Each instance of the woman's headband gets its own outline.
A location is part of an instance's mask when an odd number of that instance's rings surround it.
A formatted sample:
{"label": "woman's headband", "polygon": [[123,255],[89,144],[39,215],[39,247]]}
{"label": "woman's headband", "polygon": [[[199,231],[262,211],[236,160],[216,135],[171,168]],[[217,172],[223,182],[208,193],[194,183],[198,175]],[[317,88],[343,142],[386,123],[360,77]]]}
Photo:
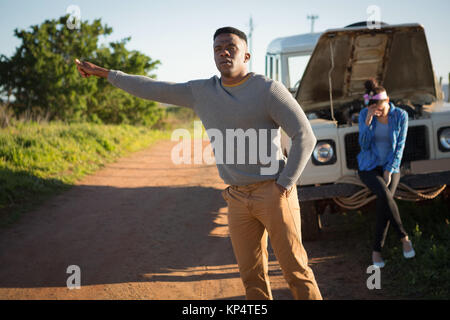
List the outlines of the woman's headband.
{"label": "woman's headband", "polygon": [[362,97],[364,97],[364,101],[365,105],[368,105],[369,101],[372,100],[387,100],[388,98],[386,91],[384,91],[379,93],[375,95],[372,95],[366,94]]}

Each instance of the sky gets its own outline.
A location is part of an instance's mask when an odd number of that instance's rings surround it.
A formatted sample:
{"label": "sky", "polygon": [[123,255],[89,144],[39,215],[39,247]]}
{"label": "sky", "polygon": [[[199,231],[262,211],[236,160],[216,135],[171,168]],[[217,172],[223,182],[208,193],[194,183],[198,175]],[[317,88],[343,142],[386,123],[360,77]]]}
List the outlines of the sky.
{"label": "sky", "polygon": [[112,35],[102,38],[102,43],[119,40],[130,36],[131,40],[126,47],[130,50],[137,50],[162,63],[155,72],[159,80],[178,82],[208,78],[219,74],[214,63],[212,44],[215,30],[224,26],[234,26],[248,34],[250,17],[252,17],[254,26],[253,33],[252,71],[264,74],[265,53],[268,45],[275,38],[311,32],[311,21],[307,19],[307,15],[318,15],[314,28],[314,32],[323,31],[329,28],[339,28],[358,21],[366,21],[369,16],[366,9],[373,4],[380,8],[381,20],[390,24],[409,23],[419,23],[424,26],[434,69],[438,78],[443,76],[443,83],[448,83],[450,68],[450,17],[450,0],[391,0],[387,1],[383,0],[315,0],[311,1],[291,0],[230,0],[226,1],[206,0],[127,0],[77,0],[0,0],[0,53],[10,57],[20,43],[14,36],[14,28],[27,29],[32,25],[40,24],[47,19],[55,19],[66,14],[67,8],[71,5],[79,6],[82,21],[91,21],[100,17],[103,23],[114,29]]}

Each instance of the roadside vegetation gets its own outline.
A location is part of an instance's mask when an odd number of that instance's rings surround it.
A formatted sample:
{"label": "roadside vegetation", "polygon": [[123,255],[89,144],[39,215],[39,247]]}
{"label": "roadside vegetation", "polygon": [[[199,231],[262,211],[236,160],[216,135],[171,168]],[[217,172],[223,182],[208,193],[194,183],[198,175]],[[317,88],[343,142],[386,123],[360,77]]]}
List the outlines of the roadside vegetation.
{"label": "roadside vegetation", "polygon": [[86,175],[92,173],[104,165],[126,154],[148,146],[159,139],[170,138],[169,132],[128,125],[102,125],[86,123],[72,124],[66,124],[58,122],[47,123],[25,122],[18,122],[13,125],[0,130],[0,222],[3,226],[12,223],[17,220],[22,212],[28,210],[46,198],[66,189]]}
{"label": "roadside vegetation", "polygon": [[450,293],[450,198],[441,196],[434,200],[430,200],[419,203],[403,202],[399,207],[400,211],[405,213],[404,224],[410,232],[410,237],[415,247],[416,257],[410,261],[403,258],[401,245],[392,236],[389,240],[386,258],[390,261],[391,267],[387,269],[387,275],[392,281],[391,290],[412,298],[441,299],[449,299]]}

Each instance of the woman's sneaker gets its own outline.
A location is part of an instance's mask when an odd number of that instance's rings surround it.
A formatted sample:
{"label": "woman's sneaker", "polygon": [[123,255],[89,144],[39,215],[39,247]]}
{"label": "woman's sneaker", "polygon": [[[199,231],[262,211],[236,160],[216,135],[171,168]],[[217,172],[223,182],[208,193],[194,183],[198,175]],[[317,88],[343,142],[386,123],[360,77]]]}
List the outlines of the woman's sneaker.
{"label": "woman's sneaker", "polygon": [[378,268],[383,268],[385,266],[385,262],[383,261],[379,262],[373,262],[373,266],[377,267]]}
{"label": "woman's sneaker", "polygon": [[411,250],[407,251],[403,250],[403,254],[404,258],[409,259],[415,257],[415,252],[412,246],[412,242],[410,240],[406,241],[410,244],[411,248]]}
{"label": "woman's sneaker", "polygon": [[[385,266],[385,262],[384,261],[381,257],[381,254],[377,253],[376,254],[375,251],[372,254],[372,262],[373,266],[380,268],[383,268]],[[374,261],[377,260],[379,261]]]}

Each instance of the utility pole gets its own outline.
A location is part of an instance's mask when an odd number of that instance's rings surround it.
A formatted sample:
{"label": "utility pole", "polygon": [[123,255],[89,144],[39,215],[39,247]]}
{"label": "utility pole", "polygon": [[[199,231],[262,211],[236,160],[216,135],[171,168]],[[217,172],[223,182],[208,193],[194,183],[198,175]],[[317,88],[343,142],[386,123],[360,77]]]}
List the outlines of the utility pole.
{"label": "utility pole", "polygon": [[249,70],[250,72],[253,71],[252,66],[253,57],[252,44],[252,38],[254,26],[253,24],[253,20],[251,16],[250,15],[249,30],[248,38],[249,42],[249,52],[251,56],[249,63]]}
{"label": "utility pole", "polygon": [[310,19],[311,21],[311,33],[315,32],[314,31],[314,24],[315,20],[319,18],[319,16],[317,15],[309,15],[308,14],[307,19]]}

